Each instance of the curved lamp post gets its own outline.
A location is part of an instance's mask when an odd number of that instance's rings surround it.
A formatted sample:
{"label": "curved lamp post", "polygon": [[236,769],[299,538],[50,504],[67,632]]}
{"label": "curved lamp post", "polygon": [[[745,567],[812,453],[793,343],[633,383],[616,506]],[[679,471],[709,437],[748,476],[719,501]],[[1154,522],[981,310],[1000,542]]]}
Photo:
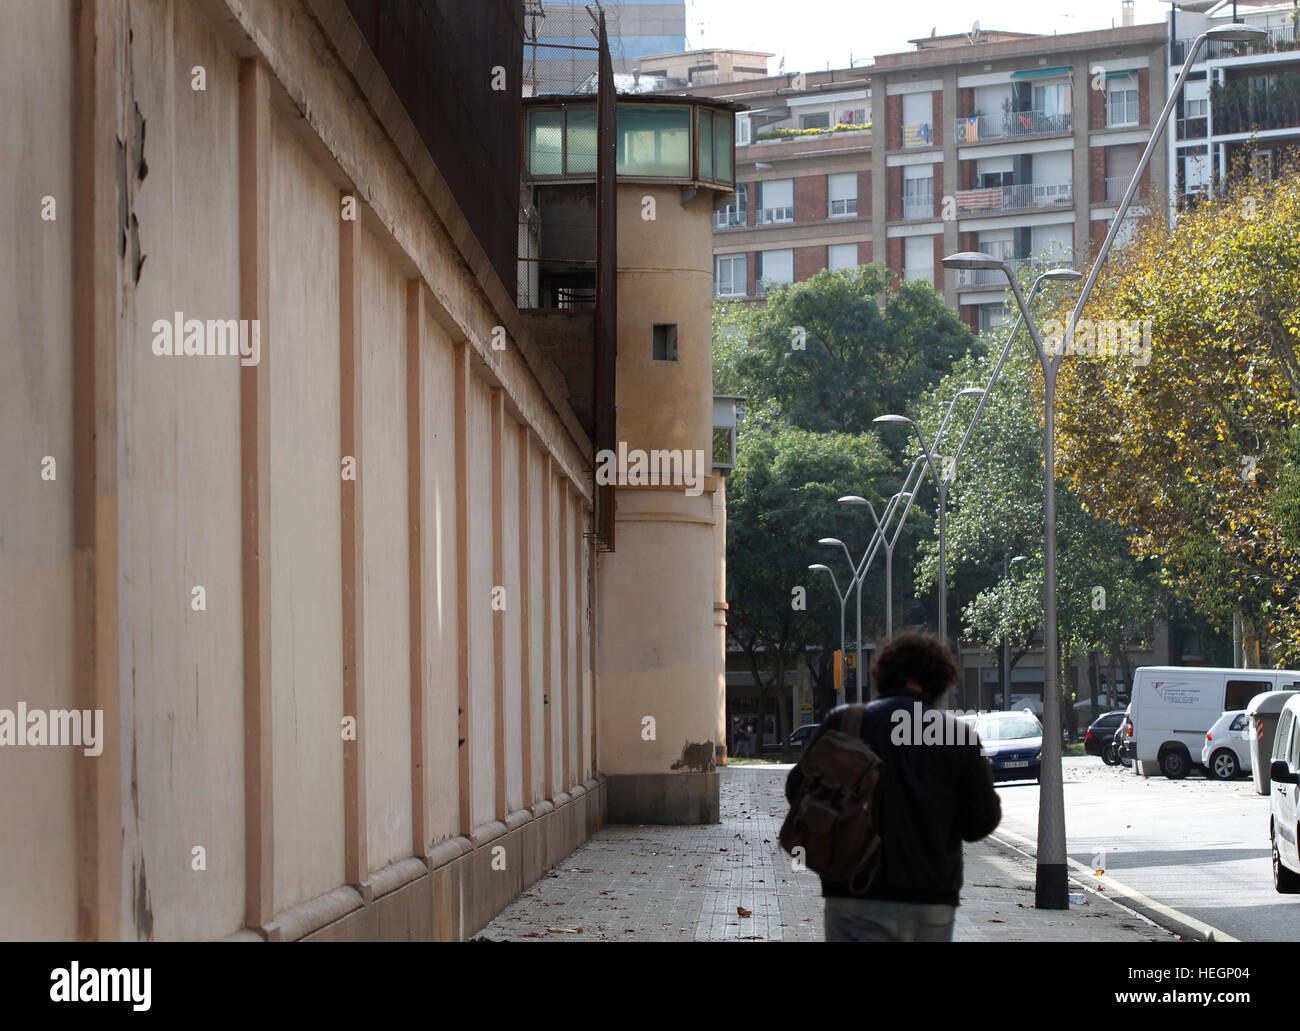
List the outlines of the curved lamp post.
{"label": "curved lamp post", "polygon": [[807,567],[812,571],[822,571],[830,576],[837,597],[840,603],[840,625],[841,647],[840,651],[841,677],[841,682],[846,683],[844,664],[846,659],[845,650],[845,609],[848,595],[848,591],[841,593],[839,589],[837,580],[832,570],[824,564],[812,564]]}

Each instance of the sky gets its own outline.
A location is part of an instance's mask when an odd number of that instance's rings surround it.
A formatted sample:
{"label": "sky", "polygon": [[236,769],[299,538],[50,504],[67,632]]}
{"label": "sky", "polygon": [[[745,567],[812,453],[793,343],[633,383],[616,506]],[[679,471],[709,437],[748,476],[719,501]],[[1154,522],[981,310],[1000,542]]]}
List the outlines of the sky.
{"label": "sky", "polygon": [[[876,55],[915,49],[906,41],[936,32],[940,35],[969,31],[977,18],[982,28],[1047,34],[1096,30],[1121,24],[1121,0],[922,0],[910,2],[893,0],[687,0],[687,48],[718,47],[769,52],[776,54],[767,64],[774,75],[784,54],[786,72],[848,67],[851,55],[855,65]],[[1158,0],[1135,0],[1135,24],[1163,23],[1169,5]]]}

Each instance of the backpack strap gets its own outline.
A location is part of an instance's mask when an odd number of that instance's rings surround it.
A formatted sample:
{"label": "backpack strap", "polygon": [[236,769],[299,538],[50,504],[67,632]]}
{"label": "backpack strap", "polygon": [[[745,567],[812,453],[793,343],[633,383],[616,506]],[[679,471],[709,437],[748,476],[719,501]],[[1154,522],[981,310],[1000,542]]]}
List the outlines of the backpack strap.
{"label": "backpack strap", "polygon": [[842,719],[841,728],[848,734],[855,737],[861,737],[861,728],[866,709],[865,704],[855,703],[845,707],[847,711]]}

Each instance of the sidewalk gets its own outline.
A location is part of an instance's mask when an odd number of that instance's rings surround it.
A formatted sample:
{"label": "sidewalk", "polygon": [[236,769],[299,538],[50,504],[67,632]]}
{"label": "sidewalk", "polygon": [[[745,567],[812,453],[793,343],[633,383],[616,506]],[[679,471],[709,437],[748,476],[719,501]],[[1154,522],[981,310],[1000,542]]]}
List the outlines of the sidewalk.
{"label": "sidewalk", "polygon": [[[794,873],[776,838],[787,808],[783,794],[787,766],[740,766],[721,769],[721,824],[698,826],[615,826],[606,828],[526,891],[479,934],[485,939],[520,941],[821,941],[823,936],[821,887],[815,873]],[[1177,937],[1072,882],[1071,892],[1088,900],[1065,911],[1038,911],[1033,908],[1034,861],[1002,844],[987,840],[966,847],[965,880],[955,931],[958,941],[1171,941]]]}

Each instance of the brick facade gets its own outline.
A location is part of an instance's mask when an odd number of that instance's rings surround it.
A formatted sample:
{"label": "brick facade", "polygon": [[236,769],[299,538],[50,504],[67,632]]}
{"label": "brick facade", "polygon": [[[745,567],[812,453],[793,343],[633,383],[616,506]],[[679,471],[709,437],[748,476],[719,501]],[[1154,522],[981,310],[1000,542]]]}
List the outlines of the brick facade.
{"label": "brick facade", "polygon": [[885,97],[886,148],[890,150],[900,149],[902,145],[902,95],[894,95]]}
{"label": "brick facade", "polygon": [[757,292],[757,252],[751,251],[746,254],[747,280],[746,295],[750,297],[756,296]]}
{"label": "brick facade", "polygon": [[860,241],[858,244],[858,261],[860,265],[864,265],[872,263],[873,259],[873,245],[871,241]]}
{"label": "brick facade", "polygon": [[941,91],[934,91],[930,93],[931,103],[931,142],[933,146],[943,146],[943,127],[941,123],[943,95]]}
{"label": "brick facade", "polygon": [[872,214],[872,173],[869,169],[858,171],[858,216],[862,218],[870,218]]}
{"label": "brick facade", "polygon": [[902,238],[895,237],[887,239],[886,256],[886,262],[890,271],[890,282],[896,277],[901,278],[904,259],[904,247]]}
{"label": "brick facade", "polygon": [[887,221],[894,221],[902,219],[902,167],[887,168],[887,208],[886,217]]}
{"label": "brick facade", "polygon": [[1105,127],[1105,105],[1106,95],[1105,91],[1093,88],[1093,79],[1090,75],[1088,82],[1088,124],[1089,130],[1098,130]]}
{"label": "brick facade", "polygon": [[[817,221],[826,219],[828,215],[828,184],[826,175],[815,175],[795,178],[793,183],[794,205],[794,217],[796,222]],[[800,278],[796,272],[796,279]]]}
{"label": "brick facade", "polygon": [[1089,201],[1094,204],[1105,202],[1105,181],[1107,173],[1106,147],[1092,147],[1089,154]]}
{"label": "brick facade", "polygon": [[803,282],[827,267],[828,255],[826,245],[794,248],[793,259],[793,276],[795,282]]}
{"label": "brick facade", "polygon": [[1150,124],[1149,75],[1149,69],[1138,69],[1137,73],[1139,100],[1139,123],[1144,126]]}

